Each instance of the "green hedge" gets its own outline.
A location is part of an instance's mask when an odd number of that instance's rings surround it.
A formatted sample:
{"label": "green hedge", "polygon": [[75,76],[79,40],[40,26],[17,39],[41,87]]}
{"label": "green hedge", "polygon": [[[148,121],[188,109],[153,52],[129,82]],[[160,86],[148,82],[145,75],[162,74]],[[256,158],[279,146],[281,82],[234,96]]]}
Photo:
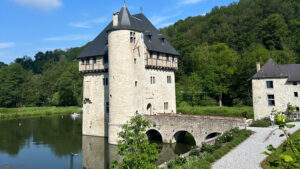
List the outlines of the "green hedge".
{"label": "green hedge", "polygon": [[[189,155],[191,156],[187,157],[181,158],[176,158],[170,161],[168,165],[168,168],[173,169],[185,169],[190,168],[209,169],[212,163],[213,163],[224,156],[225,155],[232,149],[238,145],[250,136],[253,133],[249,130],[243,130],[233,129],[227,132],[226,132],[219,137],[214,145],[203,144],[200,150],[192,150]],[[234,137],[231,139],[223,139],[228,136],[231,135]]]}
{"label": "green hedge", "polygon": [[197,106],[193,107],[188,105],[186,105],[183,104],[178,107],[177,108],[177,113],[187,114],[194,115],[200,115],[217,116],[236,117],[243,117],[252,118],[252,120],[254,116],[252,107],[245,107],[247,106],[241,107],[219,107],[215,106],[201,107]]}

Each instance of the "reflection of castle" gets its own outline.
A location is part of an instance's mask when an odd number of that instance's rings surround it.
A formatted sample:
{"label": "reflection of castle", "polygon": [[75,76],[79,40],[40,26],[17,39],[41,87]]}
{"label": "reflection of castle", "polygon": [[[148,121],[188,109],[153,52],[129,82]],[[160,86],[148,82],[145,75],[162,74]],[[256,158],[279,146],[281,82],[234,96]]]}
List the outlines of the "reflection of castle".
{"label": "reflection of castle", "polygon": [[106,139],[102,137],[84,136],[82,138],[82,163],[83,169],[105,169],[109,168],[110,163],[114,160],[117,152],[117,150],[116,146],[109,145]]}
{"label": "reflection of castle", "polygon": [[[82,136],[82,163],[83,169],[105,169],[110,168],[111,163],[115,160],[116,160],[117,146],[109,144],[107,138],[102,137],[86,136]],[[157,162],[158,164],[162,164],[163,162],[168,161],[172,158],[176,157],[177,156],[174,151],[177,151],[174,149],[176,149],[175,145],[165,144],[163,144],[160,150],[159,157]]]}
{"label": "reflection of castle", "polygon": [[143,14],[131,15],[124,3],[121,11],[113,14],[113,20],[82,52],[78,57],[79,61],[79,71],[84,74],[83,91],[83,135],[102,136],[109,137],[109,143],[113,144],[117,144],[117,134],[122,129],[119,127],[137,113],[143,114],[166,113],[176,112],[175,85],[175,78],[174,71],[178,66],[177,58],[179,54],[156,28],[151,23]]}

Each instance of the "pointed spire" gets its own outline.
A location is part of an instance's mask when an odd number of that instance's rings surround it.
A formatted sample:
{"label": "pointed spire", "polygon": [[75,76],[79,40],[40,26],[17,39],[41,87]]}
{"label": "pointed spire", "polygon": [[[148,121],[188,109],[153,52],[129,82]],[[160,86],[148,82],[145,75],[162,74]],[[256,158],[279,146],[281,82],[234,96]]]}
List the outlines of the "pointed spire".
{"label": "pointed spire", "polygon": [[123,6],[121,9],[119,16],[119,26],[123,27],[122,26],[128,27],[131,26],[131,16],[129,11],[125,3],[125,0]]}

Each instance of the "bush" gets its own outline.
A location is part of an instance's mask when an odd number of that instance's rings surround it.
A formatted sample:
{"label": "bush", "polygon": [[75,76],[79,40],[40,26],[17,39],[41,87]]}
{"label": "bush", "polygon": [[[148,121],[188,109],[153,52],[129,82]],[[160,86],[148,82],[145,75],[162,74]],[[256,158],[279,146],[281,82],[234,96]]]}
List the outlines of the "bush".
{"label": "bush", "polygon": [[189,156],[199,156],[200,154],[200,150],[194,149],[189,152]]}
{"label": "bush", "polygon": [[176,166],[180,166],[184,165],[187,161],[188,160],[184,157],[179,157],[181,156],[177,157],[169,162],[168,164],[168,168],[172,168]]}
{"label": "bush", "polygon": [[205,107],[193,106],[195,107],[189,106],[186,102],[182,102],[183,103],[180,103],[178,109],[177,107],[177,112],[180,112],[184,114],[199,115],[216,116],[235,117],[244,117],[246,113],[248,117],[249,118],[253,118],[253,108],[244,106],[245,107],[225,107],[209,106]]}
{"label": "bush", "polygon": [[254,127],[268,127],[272,124],[271,123],[269,118],[264,118],[264,119],[253,121],[251,125],[249,126]]}
{"label": "bush", "polygon": [[201,152],[213,153],[216,149],[220,148],[222,146],[219,144],[215,144],[213,145],[205,143],[202,143],[201,150]]}
{"label": "bush", "polygon": [[208,154],[205,159],[207,161],[210,163],[212,163],[216,161],[214,156],[210,154]]}
{"label": "bush", "polygon": [[218,102],[213,98],[208,96],[204,96],[200,101],[200,104],[198,105],[203,106],[217,106],[218,104]]}

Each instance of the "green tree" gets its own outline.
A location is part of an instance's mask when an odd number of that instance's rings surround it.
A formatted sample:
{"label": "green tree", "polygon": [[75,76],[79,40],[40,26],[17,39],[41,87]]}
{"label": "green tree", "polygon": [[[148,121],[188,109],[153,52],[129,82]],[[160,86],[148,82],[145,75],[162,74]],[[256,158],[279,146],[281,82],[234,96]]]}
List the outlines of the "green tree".
{"label": "green tree", "polygon": [[232,84],[233,76],[237,68],[238,55],[234,50],[230,49],[227,45],[223,43],[219,43],[210,47],[209,54],[209,56],[206,64],[208,65],[207,68],[204,73],[205,81],[205,85],[208,91],[219,99],[219,105],[221,108],[222,104],[222,100],[223,94],[227,94],[229,90],[230,85]]}
{"label": "green tree", "polygon": [[260,31],[264,45],[269,49],[283,49],[284,45],[283,44],[283,40],[288,34],[288,27],[282,15],[278,14],[273,14],[269,16],[262,22],[262,24],[260,30]]}
{"label": "green tree", "polygon": [[200,78],[196,73],[192,73],[190,76],[186,77],[184,83],[185,83],[184,88],[185,95],[190,96],[188,97],[192,106],[197,105],[198,105],[200,101],[200,97],[202,90],[201,82]]}
{"label": "green tree", "polygon": [[118,151],[117,155],[122,157],[123,159],[121,163],[119,163],[116,161],[113,162],[113,168],[129,169],[151,169],[156,168],[156,161],[158,154],[157,148],[155,144],[150,144],[147,137],[146,133],[146,128],[150,127],[150,122],[146,120],[140,115],[136,115],[130,119],[130,122],[122,126],[122,131],[118,134],[121,139],[118,143]]}

